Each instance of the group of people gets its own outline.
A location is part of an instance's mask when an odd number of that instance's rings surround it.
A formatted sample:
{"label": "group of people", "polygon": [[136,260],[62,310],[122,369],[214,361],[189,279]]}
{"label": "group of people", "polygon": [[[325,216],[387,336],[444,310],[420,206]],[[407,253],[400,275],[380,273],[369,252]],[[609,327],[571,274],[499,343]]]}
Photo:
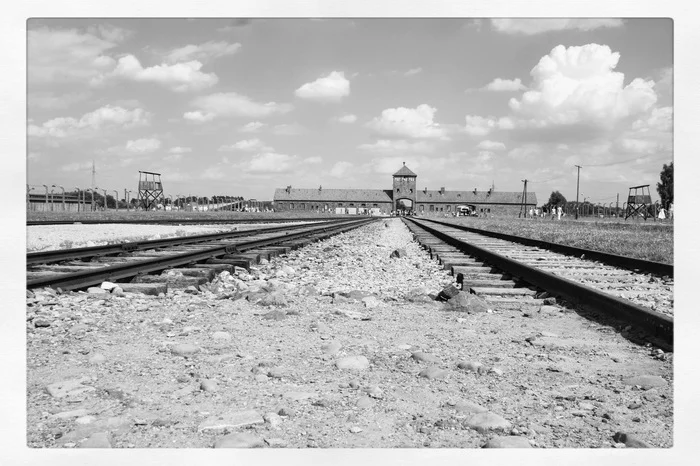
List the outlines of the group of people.
{"label": "group of people", "polygon": [[658,212],[658,219],[662,221],[666,219],[668,215],[668,219],[673,219],[674,213],[674,207],[673,203],[670,203],[668,210],[668,214],[665,208],[663,207],[662,206]]}
{"label": "group of people", "polygon": [[[545,218],[546,214],[547,214],[546,209],[542,208],[542,209],[536,207],[529,209],[529,218],[536,218],[540,217]],[[551,206],[549,214],[551,215],[551,219],[553,220],[555,215],[559,221],[562,217],[566,215],[563,211],[562,206]]]}

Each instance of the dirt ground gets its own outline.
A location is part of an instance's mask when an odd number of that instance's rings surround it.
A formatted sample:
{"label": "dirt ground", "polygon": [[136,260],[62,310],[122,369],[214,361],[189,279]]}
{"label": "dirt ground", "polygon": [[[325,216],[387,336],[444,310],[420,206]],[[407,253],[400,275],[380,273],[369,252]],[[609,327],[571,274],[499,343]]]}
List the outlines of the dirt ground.
{"label": "dirt ground", "polygon": [[[617,331],[560,306],[502,308],[494,304],[489,312],[455,312],[429,297],[452,280],[416,244],[398,219],[379,222],[307,247],[250,270],[223,275],[201,292],[174,289],[161,296],[36,292],[27,298],[27,445],[31,448],[205,448],[234,446],[272,448],[479,448],[487,444],[548,448],[626,448],[643,445],[665,449],[673,446],[673,354],[631,343]],[[390,258],[392,250],[404,248],[406,257]]]}

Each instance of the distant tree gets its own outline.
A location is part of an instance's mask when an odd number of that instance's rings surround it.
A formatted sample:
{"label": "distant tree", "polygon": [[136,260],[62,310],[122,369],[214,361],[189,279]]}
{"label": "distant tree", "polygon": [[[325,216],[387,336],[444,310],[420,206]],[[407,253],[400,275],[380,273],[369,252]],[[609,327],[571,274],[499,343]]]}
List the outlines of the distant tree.
{"label": "distant tree", "polygon": [[551,194],[547,204],[548,207],[561,205],[564,206],[567,202],[566,198],[558,191],[553,191]]}
{"label": "distant tree", "polygon": [[661,183],[657,183],[657,191],[661,199],[661,203],[664,208],[668,208],[674,199],[673,194],[673,161],[668,165],[664,164],[660,176]]}

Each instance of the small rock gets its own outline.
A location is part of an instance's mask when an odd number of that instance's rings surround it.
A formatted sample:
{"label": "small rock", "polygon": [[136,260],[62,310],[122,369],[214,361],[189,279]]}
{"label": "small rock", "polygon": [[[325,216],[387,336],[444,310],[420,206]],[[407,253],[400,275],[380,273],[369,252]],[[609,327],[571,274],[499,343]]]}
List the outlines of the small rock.
{"label": "small rock", "polygon": [[322,345],[321,347],[322,353],[330,355],[334,355],[339,352],[341,348],[341,344],[338,342],[334,341]]}
{"label": "small rock", "polygon": [[87,289],[87,293],[90,294],[108,294],[109,292],[99,287],[90,287]]}
{"label": "small rock", "polygon": [[454,404],[454,409],[460,412],[477,414],[489,411],[484,407],[473,402],[466,400],[464,401],[460,401]]}
{"label": "small rock", "polygon": [[528,439],[524,437],[518,436],[497,436],[488,440],[487,442],[482,448],[530,448],[532,447]]}
{"label": "small rock", "polygon": [[486,301],[482,298],[476,295],[461,290],[459,293],[451,298],[447,302],[446,309],[452,311],[474,313],[487,313],[492,310]]}
{"label": "small rock", "polygon": [[241,411],[229,412],[218,415],[211,416],[201,422],[198,428],[200,432],[211,430],[216,430],[239,427],[264,423],[263,419],[257,411],[253,410]]}
{"label": "small rock", "polygon": [[264,443],[262,439],[254,435],[246,433],[232,433],[217,440],[214,445],[214,448],[259,448],[264,446]]}
{"label": "small rock", "polygon": [[51,322],[49,320],[40,318],[38,319],[34,319],[33,323],[36,328],[42,328],[49,327],[51,326]]}
{"label": "small rock", "polygon": [[489,373],[493,374],[497,376],[502,376],[504,372],[503,371],[501,368],[495,367],[491,367],[493,368],[489,369]]}
{"label": "small rock", "polygon": [[665,387],[668,383],[663,378],[659,376],[649,375],[641,375],[639,376],[629,377],[622,380],[623,384],[628,385],[639,386],[645,390],[656,387]]}
{"label": "small rock", "polygon": [[448,301],[459,294],[461,290],[452,284],[450,284],[444,288],[437,296],[436,300],[441,301]]}
{"label": "small rock", "polygon": [[105,356],[101,354],[97,353],[95,353],[89,358],[88,362],[92,365],[96,365],[103,364],[106,360]]}
{"label": "small rock", "polygon": [[271,378],[275,378],[279,379],[284,377],[285,375],[285,370],[279,367],[274,367],[270,369],[269,369],[267,373],[267,376]]}
{"label": "small rock", "polygon": [[336,363],[337,369],[346,370],[364,370],[369,367],[369,363],[368,359],[364,356],[350,356],[340,359]]}
{"label": "small rock", "polygon": [[276,429],[278,429],[281,425],[283,421],[283,420],[279,414],[275,413],[267,413],[263,415],[263,417],[264,421],[269,424],[271,428]]}
{"label": "small rock", "polygon": [[352,433],[359,433],[363,431],[364,430],[356,426],[353,426],[348,430]]}
{"label": "small rock", "polygon": [[423,362],[427,363],[438,364],[441,362],[439,358],[431,354],[419,351],[412,353],[411,358],[419,362]]}
{"label": "small rock", "polygon": [[650,448],[652,447],[645,442],[633,435],[620,432],[616,432],[613,436],[613,440],[618,443],[622,443],[628,448]]}
{"label": "small rock", "polygon": [[402,248],[399,248],[391,252],[390,257],[391,259],[398,258],[402,258],[407,256],[406,250]]}
{"label": "small rock", "polygon": [[187,357],[192,356],[200,352],[202,350],[198,346],[190,344],[177,344],[172,346],[171,350],[172,354],[179,356]]}
{"label": "small rock", "polygon": [[227,332],[221,331],[217,331],[212,334],[212,338],[215,340],[231,340],[231,334]]}
{"label": "small rock", "polygon": [[85,441],[78,445],[78,448],[112,448],[109,437],[107,432],[99,432],[93,434]]}
{"label": "small rock", "polygon": [[419,377],[423,377],[429,379],[434,379],[443,378],[447,376],[448,372],[435,366],[431,366],[424,369],[419,373]]}
{"label": "small rock", "polygon": [[273,310],[263,314],[262,318],[265,320],[269,320],[280,321],[286,319],[287,316],[285,312],[280,310]]}
{"label": "small rock", "polygon": [[283,448],[287,446],[287,442],[283,439],[281,438],[265,438],[264,440],[266,444],[272,448]]}
{"label": "small rock", "polygon": [[357,407],[363,409],[370,408],[374,403],[374,402],[370,397],[366,396],[361,396],[358,400],[356,404]]}
{"label": "small rock", "polygon": [[491,412],[487,411],[488,412],[478,413],[467,420],[467,425],[471,428],[483,433],[487,432],[489,430],[509,430],[512,424],[500,416]]}
{"label": "small rock", "polygon": [[214,392],[218,391],[218,385],[216,381],[217,380],[210,379],[206,379],[201,382],[200,387],[202,391],[210,392]]}
{"label": "small rock", "polygon": [[481,373],[486,371],[482,363],[471,361],[462,361],[457,364],[457,368],[472,372]]}

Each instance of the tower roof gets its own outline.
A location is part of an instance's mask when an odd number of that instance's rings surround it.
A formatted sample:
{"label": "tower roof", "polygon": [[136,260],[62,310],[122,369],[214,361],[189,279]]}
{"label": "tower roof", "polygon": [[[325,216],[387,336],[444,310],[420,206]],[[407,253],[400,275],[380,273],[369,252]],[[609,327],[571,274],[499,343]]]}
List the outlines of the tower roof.
{"label": "tower roof", "polygon": [[396,176],[410,176],[417,177],[417,175],[405,166],[405,161],[403,166],[400,170],[393,174],[394,178]]}

